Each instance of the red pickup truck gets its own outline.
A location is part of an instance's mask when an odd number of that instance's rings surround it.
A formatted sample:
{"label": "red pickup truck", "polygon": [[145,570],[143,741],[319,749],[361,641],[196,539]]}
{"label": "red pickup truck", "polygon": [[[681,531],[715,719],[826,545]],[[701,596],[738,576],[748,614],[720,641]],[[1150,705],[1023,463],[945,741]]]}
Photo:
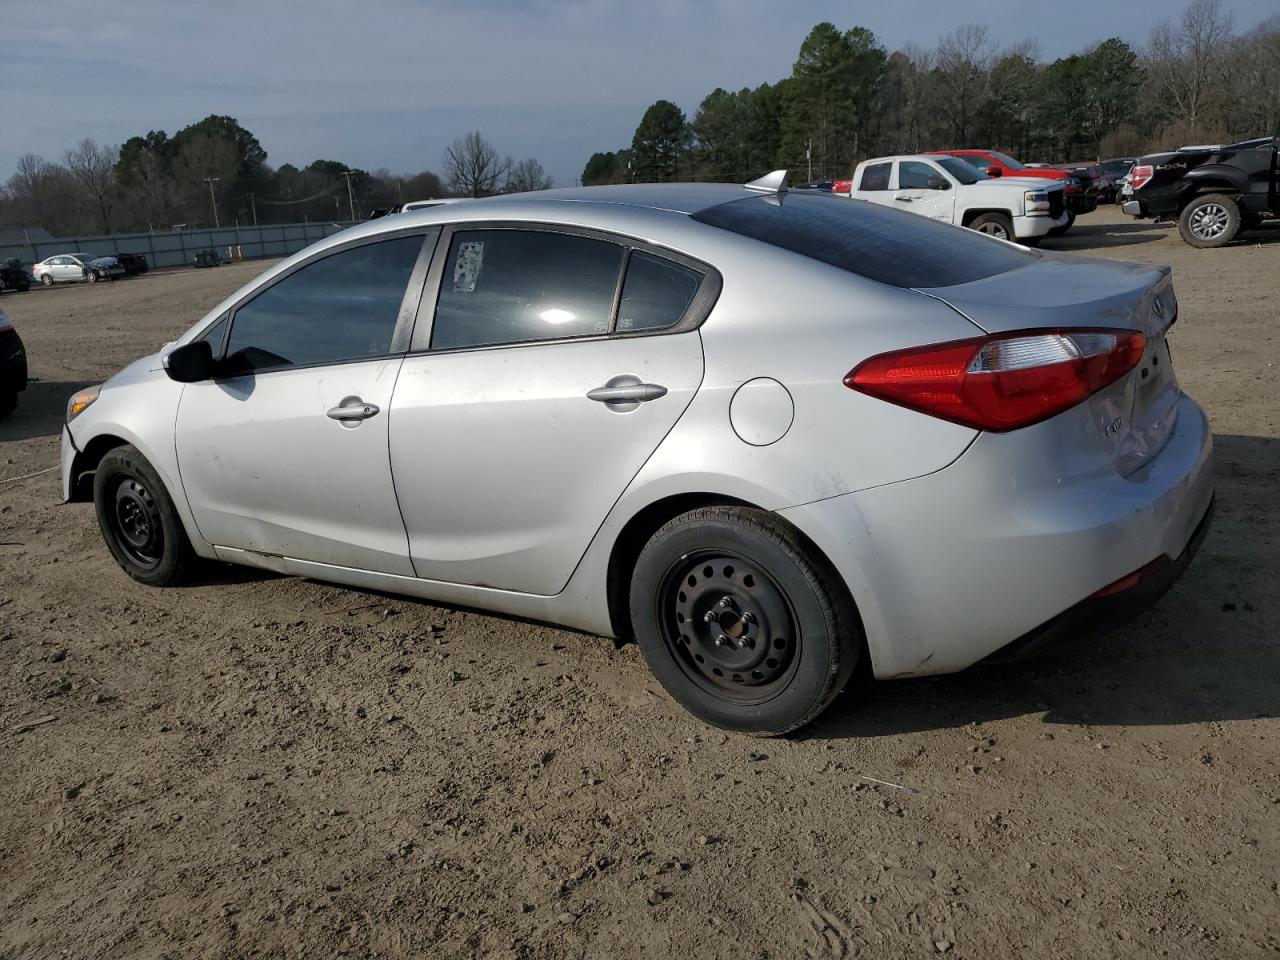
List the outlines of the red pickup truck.
{"label": "red pickup truck", "polygon": [[1056,236],[1065,233],[1073,223],[1076,215],[1093,211],[1097,204],[1097,194],[1086,190],[1080,179],[1067,170],[1050,167],[1028,167],[1006,154],[992,150],[963,149],[959,150],[931,151],[931,153],[958,157],[987,175],[992,177],[1005,176],[1031,177],[1063,181],[1065,203],[1069,217],[1068,224],[1053,231]]}

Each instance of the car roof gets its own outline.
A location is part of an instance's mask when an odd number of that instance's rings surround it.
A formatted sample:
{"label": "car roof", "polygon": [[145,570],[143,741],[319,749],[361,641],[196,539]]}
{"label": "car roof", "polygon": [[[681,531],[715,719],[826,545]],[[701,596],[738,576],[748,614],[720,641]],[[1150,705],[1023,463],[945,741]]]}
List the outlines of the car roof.
{"label": "car roof", "polygon": [[529,193],[509,194],[483,199],[486,205],[533,201],[595,203],[630,206],[677,213],[692,214],[717,204],[751,195],[742,184],[714,183],[642,183],[554,189]]}

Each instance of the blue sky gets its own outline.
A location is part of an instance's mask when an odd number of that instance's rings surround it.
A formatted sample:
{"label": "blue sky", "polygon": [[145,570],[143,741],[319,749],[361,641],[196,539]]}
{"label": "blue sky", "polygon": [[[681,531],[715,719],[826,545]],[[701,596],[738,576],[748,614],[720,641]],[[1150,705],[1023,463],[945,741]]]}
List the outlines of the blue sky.
{"label": "blue sky", "polygon": [[[139,0],[113,4],[63,0],[55,8],[38,6],[4,14],[5,43],[0,62],[0,182],[11,174],[19,156],[30,151],[55,159],[84,135],[112,144],[152,129],[174,130],[212,113],[233,115],[258,136],[274,166],[323,158],[405,173],[440,168],[443,146],[469,129],[480,129],[503,154],[538,157],[560,186],[572,184],[592,151],[627,145],[644,108],[655,99],[670,98],[690,113],[713,87],[736,88],[786,76],[806,33],[819,21],[870,28],[890,50],[911,42],[927,47],[961,23],[984,24],[1001,46],[1029,38],[1049,60],[1115,34],[1138,46],[1150,35],[1153,8],[1177,16],[1181,6],[1099,0],[896,0],[876,3],[739,0],[478,0],[430,3],[407,0],[221,0],[217,3]],[[1277,12],[1276,0],[1224,0],[1240,31]]]}

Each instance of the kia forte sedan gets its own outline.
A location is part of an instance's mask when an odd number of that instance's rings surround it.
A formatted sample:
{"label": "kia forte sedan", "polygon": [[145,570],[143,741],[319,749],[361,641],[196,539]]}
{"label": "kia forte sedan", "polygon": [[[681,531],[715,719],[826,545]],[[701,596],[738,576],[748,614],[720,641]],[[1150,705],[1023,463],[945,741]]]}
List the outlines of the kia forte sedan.
{"label": "kia forte sedan", "polygon": [[218,305],[178,340],[71,399],[61,444],[64,498],[93,502],[107,547],[129,576],[149,586],[178,584],[199,560],[226,561],[635,639],[657,679],[685,708],[714,725],[763,735],[791,731],[819,716],[863,660],[877,678],[955,672],[1000,651],[1112,619],[1152,601],[1183,569],[1203,534],[1212,501],[1211,436],[1203,411],[1178,388],[1165,336],[1179,313],[1168,269],[1046,256],[971,231],[843,197],[785,190],[781,174],[750,185],[626,185],[463,201],[352,227],[280,263]]}

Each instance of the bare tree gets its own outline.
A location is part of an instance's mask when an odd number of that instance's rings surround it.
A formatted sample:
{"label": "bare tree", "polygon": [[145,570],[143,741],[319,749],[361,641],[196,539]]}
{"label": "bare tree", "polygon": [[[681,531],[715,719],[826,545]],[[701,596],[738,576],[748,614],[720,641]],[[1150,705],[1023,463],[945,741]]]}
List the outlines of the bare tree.
{"label": "bare tree", "polygon": [[445,173],[454,192],[463,196],[482,197],[495,193],[499,184],[511,169],[512,162],[510,157],[500,158],[491,144],[477,131],[471,131],[464,137],[455,140],[444,152]]}
{"label": "bare tree", "polygon": [[938,87],[943,109],[949,118],[954,147],[972,146],[968,142],[978,107],[986,98],[988,78],[992,59],[991,54],[988,29],[983,25],[961,25],[939,41],[936,56]]}
{"label": "bare tree", "polygon": [[1178,120],[1194,128],[1200,123],[1206,103],[1213,91],[1220,59],[1231,36],[1233,21],[1230,11],[1224,11],[1220,0],[1192,0],[1175,26],[1163,21],[1153,29],[1147,53],[1147,67],[1160,95],[1169,98],[1176,107]]}
{"label": "bare tree", "polygon": [[93,139],[86,138],[64,154],[64,162],[66,167],[86,191],[96,209],[101,233],[111,233],[111,212],[116,194],[115,175],[114,171],[119,152],[118,148],[98,145]]}
{"label": "bare tree", "polygon": [[540,162],[533,158],[527,158],[512,166],[503,188],[504,193],[526,192],[550,189],[553,184],[552,178],[545,171]]}
{"label": "bare tree", "polygon": [[83,225],[84,194],[80,184],[63,165],[50,162],[37,154],[27,154],[19,158],[15,172],[6,184],[7,220],[17,225],[43,227],[55,235],[79,231]]}

